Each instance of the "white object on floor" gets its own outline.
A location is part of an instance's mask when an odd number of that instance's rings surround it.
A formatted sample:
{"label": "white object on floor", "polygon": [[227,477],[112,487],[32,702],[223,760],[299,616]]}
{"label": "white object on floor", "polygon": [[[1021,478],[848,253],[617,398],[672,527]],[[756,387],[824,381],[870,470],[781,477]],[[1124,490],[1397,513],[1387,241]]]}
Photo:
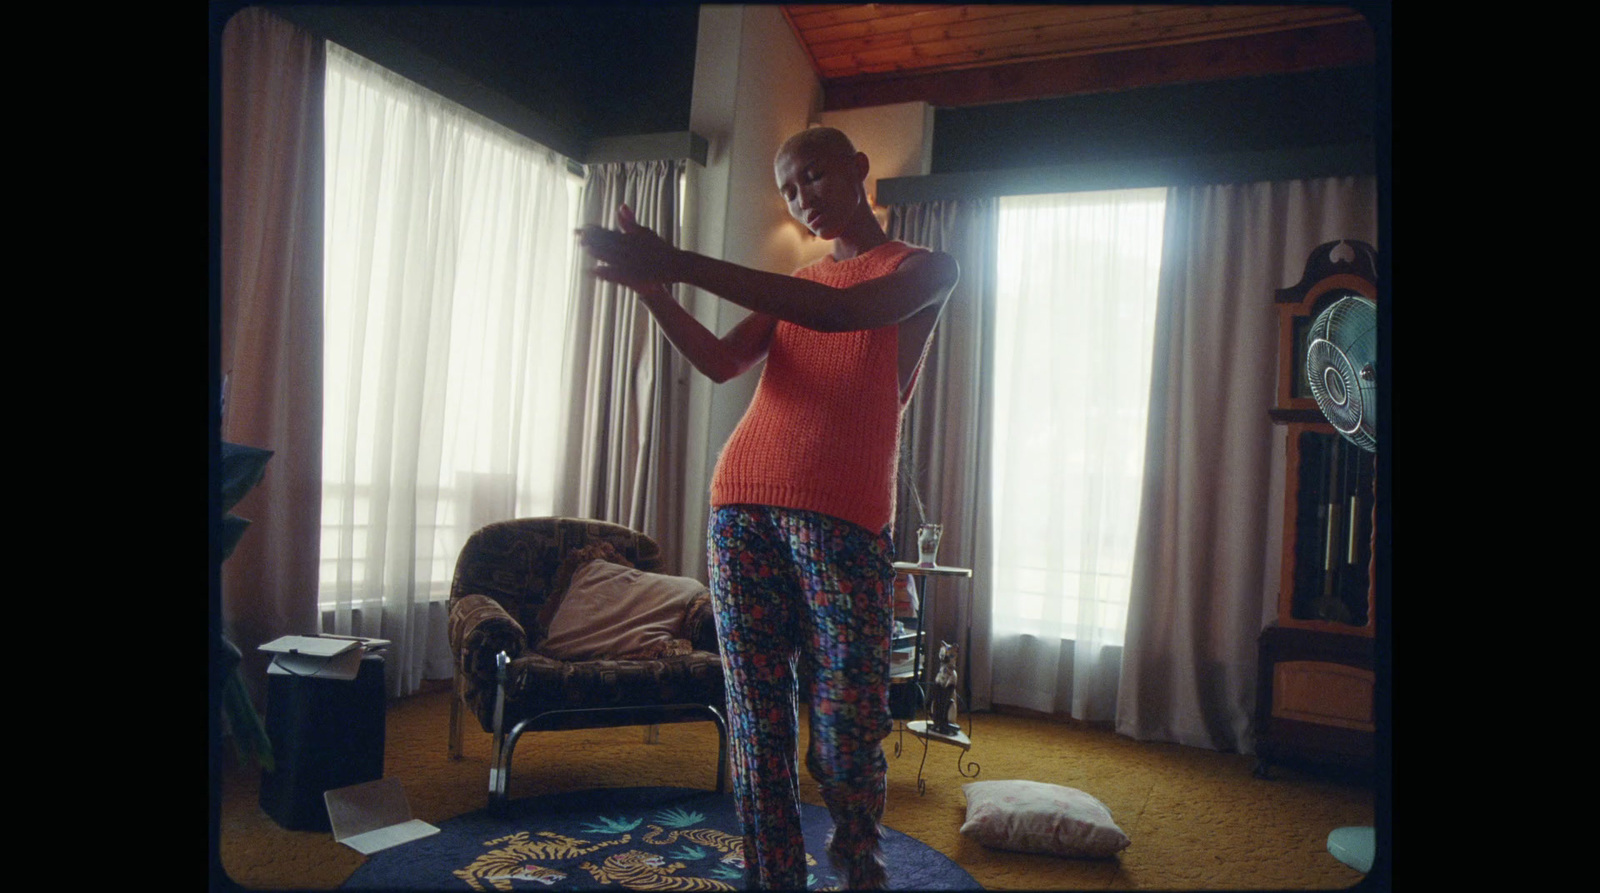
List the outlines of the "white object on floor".
{"label": "white object on floor", "polygon": [[377,780],[327,791],[323,794],[335,840],[367,855],[437,833],[440,829],[424,821],[413,818],[400,782],[393,778],[382,778]]}
{"label": "white object on floor", "polygon": [[1370,826],[1350,826],[1336,829],[1329,834],[1327,846],[1329,852],[1342,863],[1362,873],[1368,873],[1373,865],[1375,850],[1375,829]]}

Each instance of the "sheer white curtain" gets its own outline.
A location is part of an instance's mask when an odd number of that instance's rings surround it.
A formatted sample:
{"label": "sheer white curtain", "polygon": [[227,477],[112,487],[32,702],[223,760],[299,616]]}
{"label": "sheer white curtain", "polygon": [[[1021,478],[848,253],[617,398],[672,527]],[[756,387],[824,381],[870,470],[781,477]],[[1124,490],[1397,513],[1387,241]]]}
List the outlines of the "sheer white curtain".
{"label": "sheer white curtain", "polygon": [[320,603],[324,632],[378,636],[394,641],[387,668],[390,695],[412,692],[424,678],[447,678],[450,664],[443,602],[464,537],[486,522],[551,511],[567,285],[572,258],[576,184],[557,155],[336,45],[329,44],[326,91],[326,217],[323,484]]}
{"label": "sheer white curtain", "polygon": [[991,487],[993,537],[991,658],[994,702],[1089,720],[1113,719],[1137,527],[1166,190],[1157,188],[1002,198],[999,204]]}

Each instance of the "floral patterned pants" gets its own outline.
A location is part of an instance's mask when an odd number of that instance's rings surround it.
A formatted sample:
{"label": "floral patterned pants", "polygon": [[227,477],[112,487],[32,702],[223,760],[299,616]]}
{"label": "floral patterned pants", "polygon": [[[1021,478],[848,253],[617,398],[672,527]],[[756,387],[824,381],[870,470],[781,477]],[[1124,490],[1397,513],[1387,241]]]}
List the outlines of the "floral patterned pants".
{"label": "floral patterned pants", "polygon": [[846,865],[862,865],[878,856],[879,826],[885,803],[887,763],[880,744],[891,732],[888,677],[893,619],[893,544],[887,530],[876,535],[857,525],[819,513],[746,505],[713,508],[709,540],[710,586],[726,671],[734,791],[744,829],[747,878],[762,888],[805,889],[808,872],[800,819],[797,696],[802,689],[810,693],[810,742],[805,764],[819,786],[836,827],[829,853]]}

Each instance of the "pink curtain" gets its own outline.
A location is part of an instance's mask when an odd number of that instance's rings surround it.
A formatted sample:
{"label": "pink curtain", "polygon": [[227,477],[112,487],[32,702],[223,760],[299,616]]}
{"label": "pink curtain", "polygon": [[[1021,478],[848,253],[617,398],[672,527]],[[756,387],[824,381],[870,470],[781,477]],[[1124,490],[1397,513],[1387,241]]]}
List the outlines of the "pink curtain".
{"label": "pink curtain", "polygon": [[253,6],[238,12],[224,27],[221,44],[221,159],[220,196],[221,274],[220,373],[226,377],[222,440],[275,451],[263,480],[233,511],[253,523],[221,569],[223,631],[244,654],[243,677],[259,704],[266,664],[256,646],[284,634],[316,635],[321,486],[322,381],[323,85],[324,43],[308,32]]}

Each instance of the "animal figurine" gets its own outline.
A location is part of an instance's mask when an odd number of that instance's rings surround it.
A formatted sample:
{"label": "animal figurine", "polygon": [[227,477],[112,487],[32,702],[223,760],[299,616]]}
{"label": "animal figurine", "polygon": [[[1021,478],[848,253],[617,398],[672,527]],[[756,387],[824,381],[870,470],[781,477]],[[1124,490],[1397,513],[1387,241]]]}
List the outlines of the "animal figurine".
{"label": "animal figurine", "polygon": [[930,731],[946,735],[958,732],[960,728],[956,721],[955,691],[958,677],[956,669],[958,646],[951,643],[941,642],[939,650],[939,667],[930,691],[928,708],[930,720]]}

